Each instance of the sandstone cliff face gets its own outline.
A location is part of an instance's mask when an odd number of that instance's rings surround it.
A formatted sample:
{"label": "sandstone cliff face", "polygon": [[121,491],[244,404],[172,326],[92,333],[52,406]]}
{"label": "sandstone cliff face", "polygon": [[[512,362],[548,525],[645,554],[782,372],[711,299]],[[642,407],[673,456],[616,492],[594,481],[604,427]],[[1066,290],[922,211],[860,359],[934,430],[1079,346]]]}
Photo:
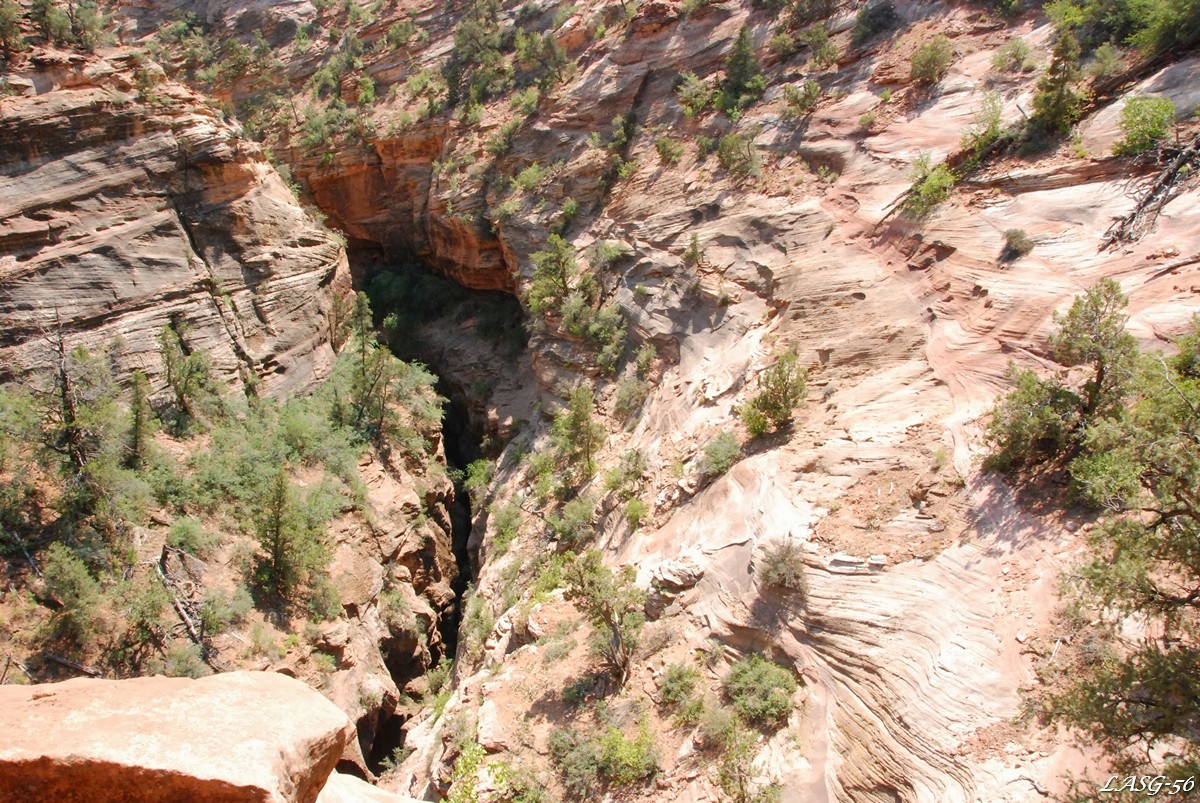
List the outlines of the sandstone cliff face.
{"label": "sandstone cliff face", "polygon": [[116,342],[116,362],[122,374],[138,367],[154,378],[161,373],[157,337],[166,323],[186,328],[186,346],[209,355],[216,375],[225,382],[261,382],[265,393],[282,394],[299,389],[326,373],[332,360],[326,314],[333,290],[347,288],[345,255],[336,239],[304,213],[264,156],[197,95],[146,70],[141,93],[135,85],[136,62],[133,51],[116,51],[101,59],[44,51],[32,55],[25,70],[8,78],[21,92],[0,104],[0,157],[5,179],[0,192],[0,354],[9,373],[35,369],[44,359],[43,334],[61,325],[73,345],[100,346]]}
{"label": "sandstone cliff face", "polygon": [[[669,588],[656,627],[668,646],[638,657],[630,692],[654,701],[667,661],[694,661],[694,649],[716,638],[734,656],[764,652],[793,667],[805,683],[789,726],[761,746],[759,767],[783,784],[785,800],[1026,800],[1084,764],[1053,735],[1013,727],[1021,689],[1054,654],[1053,612],[1056,575],[1080,549],[1073,530],[1022,511],[1009,488],[978,471],[982,415],[1000,389],[1009,358],[1037,365],[1055,311],[1101,276],[1117,276],[1132,297],[1132,329],[1146,344],[1176,334],[1197,307],[1200,196],[1194,186],[1165,206],[1154,237],[1112,251],[1100,248],[1110,218],[1129,212],[1128,162],[1111,160],[1117,104],[1102,109],[1080,127],[1084,157],[1066,147],[1038,159],[1005,161],[969,179],[929,220],[905,222],[890,214],[919,152],[939,159],[957,148],[987,88],[1000,92],[1006,122],[1026,111],[1036,75],[993,75],[990,54],[1015,31],[1045,57],[1050,25],[1033,15],[1006,27],[976,9],[929,2],[897,3],[905,30],[848,53],[830,72],[788,61],[771,67],[772,88],[741,123],[685,117],[671,88],[678,72],[715,73],[744,22],[762,47],[772,30],[764,15],[733,3],[713,4],[692,15],[658,2],[593,39],[584,23],[602,4],[581,3],[560,30],[579,71],[540,101],[495,160],[485,143],[512,116],[506,98],[485,107],[479,124],[464,125],[444,114],[403,126],[389,125],[408,102],[403,94],[375,103],[376,133],[321,154],[280,147],[331,220],[356,240],[411,252],[468,286],[513,290],[529,280],[534,252],[569,197],[583,211],[564,232],[581,256],[599,239],[624,243],[630,254],[601,275],[602,289],[620,304],[635,345],[654,343],[648,400],[628,421],[616,414],[616,383],[598,378],[580,342],[552,330],[535,337],[530,359],[492,406],[525,407],[529,427],[506,454],[485,501],[520,503],[528,513],[522,536],[500,557],[490,516],[477,504],[478,589],[496,624],[483,635],[479,660],[461,664],[457,688],[442,716],[422,715],[408,730],[413,754],[387,782],[415,795],[444,789],[464,729],[499,760],[545,764],[548,727],[577,715],[560,703],[561,688],[592,665],[580,643],[565,668],[552,666],[542,636],[578,615],[558,597],[523,611],[509,601],[528,587],[536,558],[551,550],[533,478],[513,453],[546,448],[547,414],[576,381],[595,382],[608,435],[602,464],[635,447],[648,457],[637,491],[652,512],[632,529],[614,494],[595,483],[597,542],[612,563],[635,563],[641,583]],[[740,431],[736,409],[752,392],[756,375],[789,348],[811,369],[809,399],[789,434],[751,444],[747,458],[714,482],[699,475],[703,446],[720,431]],[[633,793],[646,800],[708,801],[718,794],[709,756],[697,750],[693,733],[660,717],[654,721],[664,760],[658,787]],[[363,66],[385,88],[446,56],[457,11],[415,3],[366,27],[363,41],[377,42],[388,24],[408,12],[429,32],[429,45],[405,54],[377,48]],[[803,543],[811,592],[803,605],[773,595],[754,579],[761,548],[776,537]],[[290,19],[343,24],[300,5],[280,7],[204,4],[205,19],[234,33],[256,18],[270,37]],[[937,30],[954,37],[956,58],[939,90],[924,95],[906,83],[909,53]],[[352,605],[370,618],[386,563],[349,538],[338,556]],[[698,137],[718,138],[733,129],[751,136],[764,163],[761,178],[737,178],[700,150]],[[401,514],[379,541],[379,555],[402,556],[416,585],[422,563],[407,524],[418,502],[382,481],[380,492],[401,494]],[[638,167],[606,192],[601,186],[615,116],[632,112],[640,126],[624,152]],[[1135,91],[1168,94],[1183,108],[1196,106],[1194,58],[1140,79]],[[781,84],[818,79],[825,93],[814,114],[788,119]],[[1009,228],[1022,228],[1037,242],[1033,253],[1009,265],[998,258]],[[535,161],[548,172],[532,191],[515,192],[510,179]],[[684,148],[678,165],[662,162],[653,144],[659,135],[675,136]],[[299,85],[317,59],[285,50],[287,74]],[[715,697],[726,663],[705,668],[704,684]],[[681,259],[693,234],[705,251],[695,267]],[[831,21],[845,49],[852,16]],[[351,643],[353,634],[329,633],[330,645]],[[355,685],[337,690],[352,708]]]}

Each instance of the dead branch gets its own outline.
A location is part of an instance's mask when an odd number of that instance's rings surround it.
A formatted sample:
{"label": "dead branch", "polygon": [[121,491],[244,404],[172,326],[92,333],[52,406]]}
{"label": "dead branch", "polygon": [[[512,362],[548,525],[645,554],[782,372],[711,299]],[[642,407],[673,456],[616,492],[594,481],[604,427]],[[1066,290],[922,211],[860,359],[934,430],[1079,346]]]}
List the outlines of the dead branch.
{"label": "dead branch", "polygon": [[[1141,198],[1129,214],[1116,220],[1106,233],[1101,250],[1109,249],[1120,243],[1133,243],[1153,229],[1162,208],[1176,195],[1179,179],[1192,173],[1191,169],[1184,171],[1185,167],[1191,168],[1200,165],[1200,134],[1196,134],[1191,144],[1179,150],[1165,167],[1141,194]],[[1164,146],[1159,152],[1160,160],[1164,157],[1170,158],[1172,146]]]}
{"label": "dead branch", "polygon": [[85,674],[91,677],[99,677],[102,673],[98,670],[75,661],[52,653],[43,653],[44,657],[53,662],[63,666]]}

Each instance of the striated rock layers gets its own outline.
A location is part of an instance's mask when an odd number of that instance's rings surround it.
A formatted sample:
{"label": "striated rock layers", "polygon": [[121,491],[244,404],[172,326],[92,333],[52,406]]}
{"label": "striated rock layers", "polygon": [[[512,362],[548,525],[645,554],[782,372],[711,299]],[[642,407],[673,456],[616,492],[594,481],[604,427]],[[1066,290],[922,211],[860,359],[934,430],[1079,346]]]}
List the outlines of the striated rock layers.
{"label": "striated rock layers", "polygon": [[114,343],[114,360],[121,374],[140,367],[154,379],[161,371],[157,337],[167,323],[182,330],[187,348],[206,352],[219,379],[248,383],[261,379],[265,393],[282,394],[326,372],[332,360],[326,316],[332,288],[348,282],[342,245],[300,208],[286,185],[258,149],[193,92],[162,80],[161,72],[138,66],[132,52],[116,51],[101,59],[40,51],[8,83],[21,92],[0,104],[0,362],[7,371],[30,370],[47,359],[47,332],[62,326],[71,344],[94,348]]}
{"label": "striated rock layers", "polygon": [[52,800],[95,803],[165,800],[312,802],[316,799],[355,730],[343,712],[300,681],[276,673],[236,672],[195,680],[154,677],[112,681],[78,679],[52,685],[0,687],[0,728],[6,735],[0,750],[0,802]]}

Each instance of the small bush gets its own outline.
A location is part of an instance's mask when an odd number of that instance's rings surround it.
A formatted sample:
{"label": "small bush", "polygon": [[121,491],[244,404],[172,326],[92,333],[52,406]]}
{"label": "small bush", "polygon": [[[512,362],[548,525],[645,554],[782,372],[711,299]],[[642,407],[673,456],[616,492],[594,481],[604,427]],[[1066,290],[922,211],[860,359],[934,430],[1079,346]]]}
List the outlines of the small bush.
{"label": "small bush", "polygon": [[641,499],[636,497],[627,501],[624,513],[626,519],[632,529],[636,530],[644,519],[648,512],[648,507]]}
{"label": "small bush", "polygon": [[1010,229],[1005,232],[1005,244],[1000,256],[1001,262],[1011,262],[1030,253],[1035,246],[1035,242],[1022,229]]}
{"label": "small bush", "polygon": [[614,407],[614,412],[623,419],[628,419],[641,408],[649,393],[649,384],[643,380],[632,377],[627,377],[618,382]]}
{"label": "small bush", "polygon": [[676,87],[676,91],[680,104],[689,119],[700,115],[713,104],[715,92],[706,82],[690,72],[683,72],[679,77]]}
{"label": "small bush", "polygon": [[942,34],[938,34],[918,47],[911,57],[910,68],[910,75],[913,80],[922,85],[932,85],[937,83],[944,77],[953,58],[953,48],[949,38]]}
{"label": "small bush", "polygon": [[730,432],[722,432],[710,441],[706,446],[699,464],[699,469],[703,476],[712,477],[723,475],[742,457],[742,450],[735,435]]}
{"label": "small bush", "polygon": [[674,707],[679,706],[689,701],[695,695],[697,682],[700,678],[699,672],[693,667],[687,664],[679,663],[668,666],[661,685],[660,694],[663,704]]}
{"label": "small bush", "polygon": [[1131,155],[1141,153],[1150,149],[1160,140],[1166,137],[1175,118],[1176,111],[1173,103],[1169,98],[1150,96],[1131,96],[1126,101],[1121,114],[1120,126],[1125,137],[1113,147],[1115,155]]}
{"label": "small bush", "polygon": [[1035,65],[1031,58],[1031,50],[1024,40],[1017,36],[1011,36],[1006,43],[997,50],[992,59],[992,66],[995,70],[1005,72],[1028,72],[1034,69]]}
{"label": "small bush", "polygon": [[519,533],[521,524],[520,507],[514,503],[509,503],[501,508],[493,504],[492,510],[494,533],[491,543],[492,549],[491,558],[497,558],[506,553],[510,545]]}
{"label": "small bush", "polygon": [[814,25],[801,33],[800,39],[811,48],[811,59],[814,66],[821,69],[831,66],[837,61],[839,54],[837,47],[831,40],[827,29],[822,25]]}
{"label": "small bush", "polygon": [[173,522],[168,532],[167,541],[169,545],[201,558],[209,556],[217,544],[219,539],[214,534],[207,532],[196,518],[190,517],[182,517]]}
{"label": "small bush", "polygon": [[99,583],[93,578],[84,562],[72,550],[61,543],[54,543],[48,548],[43,565],[43,576],[47,593],[61,604],[52,621],[52,627],[55,634],[66,637],[77,645],[83,645],[98,635],[102,622],[99,607],[101,597]]}
{"label": "small bush", "polygon": [[796,681],[790,671],[754,654],[734,664],[725,682],[725,692],[734,710],[747,721],[761,727],[777,727],[783,724],[792,710],[791,697],[797,686]]}
{"label": "small bush", "polygon": [[675,165],[679,162],[683,153],[683,146],[677,141],[667,136],[660,136],[655,141],[655,147],[658,153],[660,160],[665,164]]}
{"label": "small bush", "polygon": [[877,119],[877,114],[873,111],[862,114],[858,120],[859,127],[865,130],[871,129],[874,125]]}
{"label": "small bush", "polygon": [[756,146],[751,135],[747,134],[730,133],[721,138],[718,147],[718,160],[722,168],[739,177],[758,177],[760,173],[760,162]]}
{"label": "small bush", "polygon": [[594,503],[589,497],[580,496],[564,505],[560,514],[552,514],[546,519],[554,536],[565,546],[572,549],[578,548],[590,541],[593,534],[592,520],[594,513]]}
{"label": "small bush", "polygon": [[540,184],[545,175],[546,171],[539,163],[534,162],[523,169],[516,177],[512,179],[512,185],[514,188],[524,192],[530,192]]}
{"label": "small bush", "polygon": [[948,199],[956,181],[953,171],[945,164],[941,163],[931,168],[928,153],[922,153],[915,161],[912,169],[913,185],[909,195],[903,205],[904,210],[914,217],[923,217],[931,213],[939,204]]}
{"label": "small bush", "polygon": [[896,26],[901,21],[891,0],[883,0],[883,2],[865,5],[858,11],[852,37],[852,44],[857,47],[863,44],[875,36]]}
{"label": "small bush", "polygon": [[814,79],[808,79],[799,87],[792,85],[785,86],[783,92],[786,105],[783,117],[791,119],[800,117],[813,111],[820,99],[821,93],[820,85]]}
{"label": "small bush", "polygon": [[1123,67],[1123,58],[1119,50],[1111,42],[1105,42],[1094,51],[1092,62],[1088,65],[1087,72],[1089,76],[1098,81],[1117,75]]}
{"label": "small bush", "polygon": [[780,357],[774,365],[762,373],[758,380],[759,393],[742,409],[743,420],[752,436],[764,435],[770,425],[781,428],[792,420],[794,408],[806,397],[807,372],[798,365],[798,355],[794,352],[788,352]]}
{"label": "small bush", "polygon": [[797,43],[794,37],[785,30],[780,29],[774,33],[768,43],[768,48],[770,52],[778,58],[785,59],[793,55],[798,49]]}
{"label": "small bush", "polygon": [[807,589],[802,556],[803,552],[801,546],[790,538],[784,538],[773,541],[766,546],[756,572],[760,580],[764,585],[783,589],[804,595]]}
{"label": "small bush", "polygon": [[730,710],[722,706],[706,707],[701,714],[699,722],[701,735],[706,748],[724,748],[729,742],[738,726],[737,716]]}
{"label": "small bush", "polygon": [[573,795],[586,800],[597,790],[600,761],[600,746],[594,741],[588,739],[574,728],[556,728],[551,733],[549,739],[549,747],[552,759],[560,775],[564,787]]}
{"label": "small bush", "polygon": [[636,739],[630,740],[619,729],[610,726],[599,741],[599,755],[598,770],[600,778],[609,784],[616,786],[630,786],[650,778],[658,772],[658,755],[653,737],[647,724],[643,721]]}

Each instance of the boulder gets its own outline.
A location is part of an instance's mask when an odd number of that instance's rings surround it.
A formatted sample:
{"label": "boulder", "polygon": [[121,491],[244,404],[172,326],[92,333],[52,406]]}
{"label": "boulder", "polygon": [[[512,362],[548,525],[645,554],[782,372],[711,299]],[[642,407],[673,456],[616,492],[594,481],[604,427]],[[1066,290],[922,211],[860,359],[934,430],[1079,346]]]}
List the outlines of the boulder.
{"label": "boulder", "polygon": [[196,680],[158,677],[117,680],[75,679],[57,684],[0,686],[0,803],[42,800],[97,803],[181,800],[313,803],[355,731],[345,714],[320,694],[299,681],[275,673],[233,672]]}
{"label": "boulder", "polygon": [[415,798],[388,791],[372,785],[354,776],[335,772],[329,778],[317,799],[317,803],[417,803]]}

